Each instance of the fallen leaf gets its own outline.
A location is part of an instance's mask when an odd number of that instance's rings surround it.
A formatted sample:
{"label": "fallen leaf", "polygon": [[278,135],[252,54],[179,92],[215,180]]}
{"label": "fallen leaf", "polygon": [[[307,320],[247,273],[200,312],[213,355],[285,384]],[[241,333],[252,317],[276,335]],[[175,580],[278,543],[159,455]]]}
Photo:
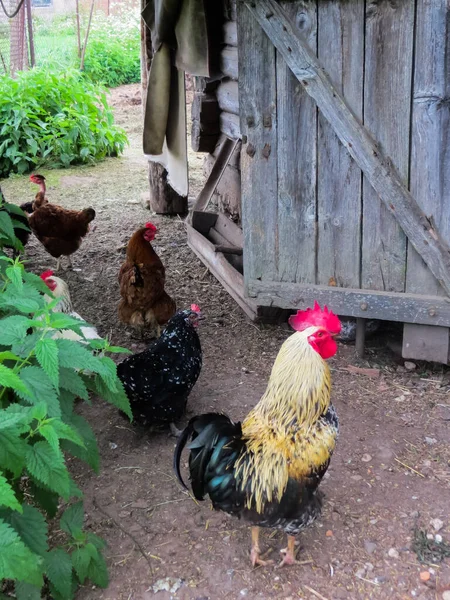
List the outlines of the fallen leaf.
{"label": "fallen leaf", "polygon": [[431,576],[429,572],[430,571],[423,571],[421,572],[420,573],[420,580],[423,582],[425,582],[429,580]]}
{"label": "fallen leaf", "polygon": [[327,530],[325,535],[327,536],[325,537],[333,537],[333,535],[334,535],[332,530]]}
{"label": "fallen leaf", "polygon": [[352,373],[364,375],[368,377],[374,378],[378,378],[380,375],[380,371],[379,369],[369,368],[365,368],[357,367],[353,365],[348,365],[347,367],[342,370]]}

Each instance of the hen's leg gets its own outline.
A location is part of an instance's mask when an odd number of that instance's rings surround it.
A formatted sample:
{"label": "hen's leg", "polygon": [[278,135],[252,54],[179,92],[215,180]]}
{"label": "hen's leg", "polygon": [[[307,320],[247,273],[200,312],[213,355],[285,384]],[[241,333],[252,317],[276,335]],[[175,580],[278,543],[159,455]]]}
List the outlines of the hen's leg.
{"label": "hen's leg", "polygon": [[298,561],[296,560],[295,545],[298,544],[294,536],[287,535],[288,543],[287,548],[280,550],[280,553],[284,554],[284,557],[281,562],[278,566],[281,567],[287,565],[291,565],[298,564]]}
{"label": "hen's leg", "polygon": [[170,432],[171,435],[176,438],[180,437],[182,430],[178,429],[173,422],[169,424]]}
{"label": "hen's leg", "polygon": [[57,260],[55,271],[57,274],[60,270],[61,264],[61,258],[60,256]]}
{"label": "hen's leg", "polygon": [[261,552],[259,545],[259,527],[252,527],[251,530],[252,540],[252,544],[250,556],[252,564],[255,568],[256,565],[263,566],[270,565],[274,561],[270,560],[265,561],[260,558]]}
{"label": "hen's leg", "polygon": [[68,260],[68,267],[69,269],[73,269],[73,264],[71,258],[71,256],[69,255],[67,256]]}

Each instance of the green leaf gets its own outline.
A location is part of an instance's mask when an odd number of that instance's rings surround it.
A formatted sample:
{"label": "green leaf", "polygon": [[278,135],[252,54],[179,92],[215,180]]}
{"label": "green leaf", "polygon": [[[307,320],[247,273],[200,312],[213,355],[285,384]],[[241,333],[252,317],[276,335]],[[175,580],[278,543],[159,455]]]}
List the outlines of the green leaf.
{"label": "green leaf", "polygon": [[87,574],[89,579],[96,585],[102,588],[108,587],[109,581],[107,566],[103,557],[100,553],[97,557],[92,559],[89,565]]}
{"label": "green leaf", "polygon": [[99,472],[99,454],[96,437],[88,422],[82,417],[73,413],[67,423],[79,434],[83,441],[85,446],[84,448],[77,445],[70,441],[61,441],[61,447],[69,453],[85,462],[97,473]]}
{"label": "green leaf", "polygon": [[23,393],[28,393],[29,391],[26,385],[21,380],[19,376],[10,369],[4,365],[0,363],[0,386],[7,388],[10,388],[16,391],[19,391]]}
{"label": "green leaf", "polygon": [[58,397],[54,388],[47,374],[40,368],[36,366],[29,366],[24,368],[20,372],[20,378],[24,384],[28,387],[29,393],[18,392],[19,397],[32,404],[36,404],[45,400],[48,407],[48,415],[51,417],[61,417],[61,412]]}
{"label": "green leaf", "polygon": [[100,537],[92,533],[88,533],[88,540],[99,550],[101,550],[106,547],[106,542]]}
{"label": "green leaf", "polygon": [[62,530],[69,534],[73,536],[83,530],[84,515],[84,511],[83,502],[78,502],[68,507],[63,514],[60,520],[60,526]]}
{"label": "green leaf", "polygon": [[15,592],[17,600],[41,600],[41,588],[25,582],[19,582],[15,581]]}
{"label": "green leaf", "polygon": [[3,362],[7,360],[12,360],[16,361],[20,360],[20,357],[19,357],[15,354],[9,351],[3,351],[5,352],[0,352],[0,362]]}
{"label": "green leaf", "polygon": [[38,509],[24,502],[23,507],[23,514],[12,513],[8,519],[9,524],[17,531],[23,541],[34,554],[43,555],[48,551],[48,544],[47,540],[48,534],[48,526],[44,517]]}
{"label": "green leaf", "polygon": [[88,392],[83,380],[76,372],[71,369],[64,367],[60,367],[59,374],[60,387],[72,393],[76,396],[81,398],[84,400],[88,400]]}
{"label": "green leaf", "polygon": [[56,453],[60,453],[59,437],[54,429],[53,423],[49,422],[51,423],[46,423],[40,426],[38,430],[39,434],[46,439],[49,444]]}
{"label": "green leaf", "polygon": [[70,484],[69,475],[66,466],[62,457],[56,452],[52,448],[46,441],[40,441],[28,448],[26,459],[26,466],[28,470],[35,478],[46,486],[60,494],[63,498],[68,499],[70,495]]}
{"label": "green leaf", "polygon": [[14,230],[11,218],[9,214],[5,211],[0,211],[0,231],[3,231],[11,240],[15,238]]}
{"label": "green leaf", "polygon": [[41,560],[37,555],[33,554],[20,538],[16,531],[9,525],[0,519],[0,579],[15,579],[36,585],[40,587],[43,585]]}
{"label": "green leaf", "polygon": [[36,344],[35,352],[37,360],[48,376],[50,380],[57,389],[59,382],[58,353],[58,348],[56,344],[56,341],[50,338],[42,339]]}
{"label": "green leaf", "polygon": [[24,422],[25,418],[22,412],[15,413],[13,412],[9,412],[5,410],[0,410],[0,431],[8,429],[12,429],[16,427],[20,423]]}
{"label": "green leaf", "polygon": [[13,490],[11,486],[3,475],[0,472],[0,505],[5,506],[12,509],[16,511],[23,512],[22,506],[17,499]]}
{"label": "green leaf", "polygon": [[71,557],[72,561],[72,565],[81,584],[83,584],[88,575],[88,571],[90,563],[92,559],[92,547],[97,555],[98,555],[97,549],[91,544],[87,544],[86,546],[78,548],[72,553]]}
{"label": "green leaf", "polygon": [[47,577],[59,593],[64,597],[69,597],[71,593],[72,562],[70,557],[65,551],[60,548],[55,548],[46,554],[44,559]]}
{"label": "green leaf", "polygon": [[13,266],[6,269],[6,276],[10,279],[12,283],[17,289],[19,293],[22,292],[23,288],[22,272],[23,272],[21,268],[17,266]]}
{"label": "green leaf", "polygon": [[132,420],[132,414],[130,405],[122,384],[118,378],[117,381],[117,385],[118,391],[116,392],[111,391],[99,375],[95,379],[95,387],[99,396],[121,410]]}
{"label": "green leaf", "polygon": [[25,282],[29,283],[33,287],[37,290],[45,294],[49,295],[50,291],[48,287],[41,278],[33,273],[26,271],[24,271],[22,276]]}
{"label": "green leaf", "polygon": [[68,425],[62,421],[54,419],[52,422],[53,427],[56,434],[60,439],[66,439],[83,448],[85,448],[85,444],[83,439],[78,432]]}
{"label": "green leaf", "polygon": [[22,341],[30,325],[31,320],[25,316],[19,315],[13,315],[0,320],[0,345],[9,346]]}
{"label": "green leaf", "polygon": [[13,429],[0,431],[0,467],[8,470],[16,477],[20,475],[25,464],[25,458],[28,447],[27,442],[20,437],[20,429]]}
{"label": "green leaf", "polygon": [[103,371],[105,370],[97,358],[92,355],[91,352],[78,342],[65,339],[56,339],[59,350],[60,365],[64,367],[83,370],[88,370],[96,372]]}
{"label": "green leaf", "polygon": [[50,314],[50,324],[52,328],[57,329],[65,329],[76,330],[79,334],[80,329],[83,325],[87,325],[84,321],[72,317],[63,313],[55,312]]}
{"label": "green leaf", "polygon": [[33,499],[47,514],[51,519],[57,514],[59,505],[59,494],[50,490],[51,489],[46,488],[41,484],[32,479],[30,481],[30,492],[32,495]]}
{"label": "green leaf", "polygon": [[107,351],[113,353],[117,353],[132,354],[132,352],[128,349],[123,347],[117,346],[108,346],[107,349]]}

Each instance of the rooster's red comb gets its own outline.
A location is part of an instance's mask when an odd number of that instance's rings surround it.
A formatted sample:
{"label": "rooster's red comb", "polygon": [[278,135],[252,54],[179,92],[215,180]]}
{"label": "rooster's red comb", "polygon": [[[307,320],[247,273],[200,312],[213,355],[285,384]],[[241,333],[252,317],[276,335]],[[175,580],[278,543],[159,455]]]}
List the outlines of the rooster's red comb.
{"label": "rooster's red comb", "polygon": [[44,272],[40,275],[40,278],[44,281],[46,281],[48,278],[53,276],[54,272],[52,270],[48,270]]}
{"label": "rooster's red comb", "polygon": [[312,326],[319,326],[325,328],[332,334],[338,334],[341,330],[341,324],[339,318],[330,310],[324,305],[323,311],[316,300],[313,307],[302,311],[300,310],[289,318],[289,323],[294,330],[298,331],[302,331]]}
{"label": "rooster's red comb", "polygon": [[147,222],[145,225],[145,228],[155,232],[157,231],[157,227],[152,223],[151,222]]}
{"label": "rooster's red comb", "polygon": [[199,306],[195,304],[191,304],[191,311],[193,312],[200,313],[201,311]]}

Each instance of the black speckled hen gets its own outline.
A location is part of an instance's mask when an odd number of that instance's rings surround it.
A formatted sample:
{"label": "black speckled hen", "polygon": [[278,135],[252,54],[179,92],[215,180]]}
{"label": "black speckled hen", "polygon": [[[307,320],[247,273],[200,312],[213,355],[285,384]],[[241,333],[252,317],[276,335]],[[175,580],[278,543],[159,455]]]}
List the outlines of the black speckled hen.
{"label": "black speckled hen", "polygon": [[145,427],[157,428],[169,425],[173,434],[178,436],[179,432],[173,424],[184,415],[188,397],[200,374],[202,363],[202,353],[200,341],[196,328],[202,316],[198,306],[193,304],[190,309],[179,311],[170,319],[162,335],[142,352],[129,357],[119,364],[117,371],[130,402],[134,420]]}

